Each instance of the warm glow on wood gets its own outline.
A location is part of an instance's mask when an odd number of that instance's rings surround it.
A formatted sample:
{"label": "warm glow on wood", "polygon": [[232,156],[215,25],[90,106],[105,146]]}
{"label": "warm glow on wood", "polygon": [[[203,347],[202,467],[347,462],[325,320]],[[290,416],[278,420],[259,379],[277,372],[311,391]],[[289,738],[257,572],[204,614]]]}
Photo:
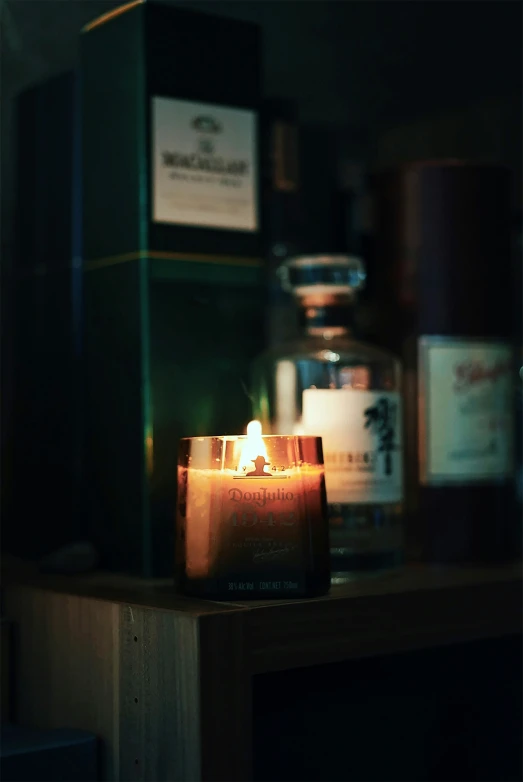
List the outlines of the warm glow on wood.
{"label": "warm glow on wood", "polygon": [[83,27],[82,32],[88,32],[117,17],[137,6],[142,4],[145,0],[133,0],[133,1],[110,11],[102,15]]}

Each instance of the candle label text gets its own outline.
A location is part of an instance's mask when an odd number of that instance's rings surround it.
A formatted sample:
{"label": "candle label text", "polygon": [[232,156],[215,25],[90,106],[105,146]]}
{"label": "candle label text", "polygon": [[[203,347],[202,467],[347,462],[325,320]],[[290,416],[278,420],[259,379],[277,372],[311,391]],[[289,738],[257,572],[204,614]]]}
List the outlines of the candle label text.
{"label": "candle label text", "polygon": [[252,502],[259,507],[264,507],[268,501],[275,501],[284,502],[282,501],[294,502],[294,493],[279,488],[273,492],[264,487],[256,491],[243,491],[238,488],[233,488],[229,489],[229,499],[234,502]]}
{"label": "candle label text", "polygon": [[227,581],[227,591],[232,592],[247,592],[251,591],[270,592],[297,592],[303,590],[303,585],[301,581],[293,580],[258,580],[254,581]]}
{"label": "candle label text", "polygon": [[265,525],[272,527],[280,525],[285,526],[293,526],[298,522],[295,511],[283,512],[269,512],[262,516],[254,511],[244,511],[242,512],[233,512],[230,518],[230,523],[234,526],[253,527],[257,525]]}
{"label": "candle label text", "polygon": [[220,509],[214,518],[217,525],[215,529],[220,541],[220,564],[228,571],[246,567],[256,574],[268,567],[284,571],[289,567],[301,568],[306,542],[305,525],[310,514],[309,504],[314,502],[315,496],[321,497],[318,486],[314,485],[315,492],[300,479],[292,480],[287,476],[258,477],[255,483],[249,482],[250,478],[245,478],[245,483],[234,483],[226,488],[221,498]]}

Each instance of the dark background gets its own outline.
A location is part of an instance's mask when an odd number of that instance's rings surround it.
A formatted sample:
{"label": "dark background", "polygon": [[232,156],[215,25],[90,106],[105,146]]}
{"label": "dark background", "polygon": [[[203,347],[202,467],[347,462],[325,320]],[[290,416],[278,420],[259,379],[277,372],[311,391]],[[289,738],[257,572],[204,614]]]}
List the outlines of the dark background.
{"label": "dark background", "polygon": [[[500,161],[514,170],[514,212],[522,212],[522,3],[509,0],[464,1],[446,0],[307,2],[247,0],[204,2],[194,0],[172,4],[257,22],[263,27],[265,95],[296,99],[303,133],[306,165],[310,167],[308,207],[320,213],[331,138],[354,160],[364,160],[374,167],[422,157],[466,157]],[[255,744],[259,779],[268,779],[279,772],[291,779],[346,779],[350,769],[352,779],[521,779],[521,644],[519,639],[374,661],[259,679],[255,691]],[[1,156],[2,367],[2,441],[9,432],[11,354],[9,276],[12,261],[15,164],[14,97],[20,91],[74,66],[78,53],[78,33],[84,24],[120,3],[95,0],[0,0]],[[321,757],[308,751],[319,744],[325,748]]]}
{"label": "dark background", "polygon": [[255,779],[260,782],[313,782],[317,780],[367,782],[460,782],[467,780],[490,782],[518,782],[522,777],[522,699],[521,637],[510,637],[420,651],[255,676],[253,692]]}
{"label": "dark background", "polygon": [[[302,124],[328,128],[343,140],[353,158],[366,157],[376,164],[394,163],[405,159],[432,156],[460,156],[498,160],[520,171],[522,152],[522,4],[517,1],[396,0],[308,1],[237,0],[232,2],[188,0],[172,4],[260,23],[263,31],[265,94],[296,99]],[[1,109],[2,256],[4,264],[9,260],[12,243],[12,208],[14,181],[14,159],[13,96],[23,89],[71,67],[78,56],[78,33],[83,25],[105,11],[122,4],[116,0],[1,0]],[[521,204],[521,176],[517,176],[516,203]]]}
{"label": "dark background", "polygon": [[[173,4],[259,23],[263,31],[265,96],[291,98],[297,102],[301,126],[307,216],[312,238],[322,236],[328,219],[328,199],[324,197],[330,182],[333,149],[351,159],[376,167],[427,157],[463,157],[506,163],[514,172],[514,212],[520,215],[522,202],[522,3],[515,0],[406,0],[295,1],[247,0],[186,0]],[[71,68],[77,60],[79,32],[84,24],[122,3],[116,0],[0,0],[1,175],[2,371],[3,443],[7,436],[11,405],[11,335],[12,305],[8,278],[12,270],[16,148],[15,125],[15,96],[24,89]]]}

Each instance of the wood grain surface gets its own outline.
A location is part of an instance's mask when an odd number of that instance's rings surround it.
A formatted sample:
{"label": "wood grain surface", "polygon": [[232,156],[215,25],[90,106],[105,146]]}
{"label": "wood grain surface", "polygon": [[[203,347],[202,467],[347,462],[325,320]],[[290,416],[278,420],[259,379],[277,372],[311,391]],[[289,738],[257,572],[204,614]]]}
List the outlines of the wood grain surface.
{"label": "wood grain surface", "polygon": [[248,648],[245,635],[244,612],[230,613],[220,616],[205,616],[200,623],[200,659],[202,762],[202,778],[230,782],[250,779],[252,772],[252,687]]}
{"label": "wood grain surface", "polygon": [[495,585],[484,584],[437,590],[433,589],[387,594],[378,596],[364,595],[352,598],[282,607],[277,613],[261,606],[248,612],[246,617],[249,639],[251,672],[260,673],[341,661],[354,658],[419,649],[448,644],[502,636],[522,632],[521,587],[520,582],[502,582]]}
{"label": "wood grain surface", "polygon": [[212,613],[222,613],[231,607],[234,611],[239,607],[234,604],[212,602],[183,596],[174,590],[172,579],[144,579],[111,572],[97,572],[73,576],[39,573],[35,565],[10,558],[2,564],[2,584],[30,586],[58,593],[87,597],[107,601],[182,612],[190,615],[197,616]]}
{"label": "wood grain surface", "polygon": [[102,738],[102,779],[153,782],[235,782],[252,779],[252,675],[262,673],[521,633],[522,625],[522,592],[520,564],[494,569],[443,569],[409,568],[396,574],[334,588],[329,596],[310,600],[218,603],[187,599],[174,594],[167,585],[100,574],[83,579],[30,576],[29,581],[11,576],[5,590],[4,609],[15,630],[16,683],[14,697],[18,721],[37,727],[74,727],[92,731]]}
{"label": "wood grain surface", "polygon": [[198,626],[190,617],[167,612],[128,606],[120,608],[121,645],[120,692],[120,780],[200,780],[199,692],[198,679]]}
{"label": "wood grain surface", "polygon": [[101,748],[101,770],[104,779],[118,779],[119,659],[119,607],[111,602],[102,602],[65,594],[56,594],[42,590],[21,588],[5,591],[5,612],[14,621],[13,656],[15,661],[14,702],[14,718],[16,722],[36,728],[73,728],[89,730],[104,739]]}

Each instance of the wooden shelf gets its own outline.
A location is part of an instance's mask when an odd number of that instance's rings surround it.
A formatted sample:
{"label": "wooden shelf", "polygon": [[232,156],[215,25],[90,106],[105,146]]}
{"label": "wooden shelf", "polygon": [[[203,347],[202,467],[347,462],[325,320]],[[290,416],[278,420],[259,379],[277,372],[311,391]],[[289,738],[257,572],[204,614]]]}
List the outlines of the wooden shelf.
{"label": "wooden shelf", "polygon": [[328,596],[318,599],[221,603],[189,599],[175,594],[169,582],[145,581],[112,574],[98,574],[74,578],[39,575],[29,568],[4,567],[5,608],[8,618],[16,622],[18,641],[16,656],[17,674],[24,685],[16,687],[18,720],[40,727],[70,726],[92,730],[106,740],[105,779],[131,780],[238,780],[251,778],[250,758],[251,726],[251,679],[254,674],[522,633],[522,571],[520,563],[497,568],[432,568],[412,566],[400,572],[333,588]]}
{"label": "wooden shelf", "polygon": [[201,622],[208,618],[240,612],[248,643],[249,668],[254,673],[332,662],[358,656],[392,652],[520,632],[522,627],[522,566],[518,563],[496,568],[432,568],[421,566],[410,566],[399,572],[333,587],[327,596],[313,599],[224,602],[215,602],[186,598],[176,593],[169,580],[142,580],[111,573],[100,573],[78,577],[42,576],[29,569],[7,569],[7,579],[12,588],[36,588],[56,593],[175,613]]}

